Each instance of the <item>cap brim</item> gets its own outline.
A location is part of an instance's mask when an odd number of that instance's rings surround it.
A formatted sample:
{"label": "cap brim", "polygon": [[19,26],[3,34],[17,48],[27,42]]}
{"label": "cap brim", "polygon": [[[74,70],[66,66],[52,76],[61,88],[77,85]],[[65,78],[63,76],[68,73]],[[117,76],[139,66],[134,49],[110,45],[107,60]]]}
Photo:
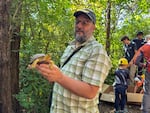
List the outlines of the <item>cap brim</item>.
{"label": "cap brim", "polygon": [[95,15],[93,11],[88,9],[85,9],[77,11],[74,13],[74,15],[76,18],[80,15],[83,14],[87,16],[87,18],[88,18],[95,24],[96,23],[96,19]]}
{"label": "cap brim", "polygon": [[90,18],[88,14],[86,12],[82,11],[78,11],[74,13],[74,16],[77,17],[82,14],[84,14],[88,16]]}
{"label": "cap brim", "polygon": [[95,23],[92,18],[89,14],[83,11],[78,11],[74,13],[74,15],[76,18],[82,14],[86,15],[88,19],[90,19],[95,25]]}

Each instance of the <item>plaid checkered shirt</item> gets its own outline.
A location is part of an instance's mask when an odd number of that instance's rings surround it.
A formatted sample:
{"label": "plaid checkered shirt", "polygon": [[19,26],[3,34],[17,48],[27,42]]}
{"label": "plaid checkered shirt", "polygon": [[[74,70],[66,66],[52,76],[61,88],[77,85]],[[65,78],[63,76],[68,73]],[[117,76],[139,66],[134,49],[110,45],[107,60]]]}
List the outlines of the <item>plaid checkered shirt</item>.
{"label": "plaid checkered shirt", "polygon": [[[95,37],[91,37],[88,41],[82,44],[83,48],[82,48],[76,53],[74,55],[65,66],[61,68],[61,71],[66,75],[73,79],[82,81],[92,85],[98,86],[100,87],[99,90],[96,95],[93,99],[88,99],[81,97],[78,96],[68,90],[64,88],[60,85],[56,83],[54,84],[53,93],[53,97],[51,109],[50,113],[99,113],[98,107],[99,97],[100,90],[104,81],[106,78],[111,67],[111,63],[109,58],[105,50],[102,45],[97,42],[94,38]],[[76,48],[75,49],[75,44],[72,42],[66,49],[61,59],[61,66],[69,56]]]}

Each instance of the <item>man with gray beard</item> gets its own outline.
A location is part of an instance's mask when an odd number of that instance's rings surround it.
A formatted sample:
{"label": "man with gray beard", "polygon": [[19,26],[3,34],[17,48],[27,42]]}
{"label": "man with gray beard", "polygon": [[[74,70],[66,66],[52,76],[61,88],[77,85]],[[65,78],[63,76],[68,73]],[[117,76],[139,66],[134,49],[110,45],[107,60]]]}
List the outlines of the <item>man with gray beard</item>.
{"label": "man with gray beard", "polygon": [[55,64],[51,70],[47,64],[41,64],[36,66],[36,68],[41,74],[41,75],[49,81],[54,83],[52,102],[50,113],[99,113],[98,106],[99,98],[99,94],[102,88],[102,85],[108,74],[111,67],[111,61],[102,45],[96,41],[93,35],[95,28],[96,21],[96,17],[93,11],[89,9],[81,9],[83,10],[79,10],[74,13],[75,21],[75,38],[66,49],[63,54],[60,61],[60,68],[58,68]]}

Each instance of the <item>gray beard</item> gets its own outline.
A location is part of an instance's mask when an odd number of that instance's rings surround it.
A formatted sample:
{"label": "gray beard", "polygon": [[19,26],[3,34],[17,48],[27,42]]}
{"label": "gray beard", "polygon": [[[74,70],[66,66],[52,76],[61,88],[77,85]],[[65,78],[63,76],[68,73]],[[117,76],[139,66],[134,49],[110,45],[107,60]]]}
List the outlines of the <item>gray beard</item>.
{"label": "gray beard", "polygon": [[86,36],[81,36],[75,35],[75,37],[76,41],[80,43],[81,44],[85,42],[86,42],[87,38],[86,40]]}

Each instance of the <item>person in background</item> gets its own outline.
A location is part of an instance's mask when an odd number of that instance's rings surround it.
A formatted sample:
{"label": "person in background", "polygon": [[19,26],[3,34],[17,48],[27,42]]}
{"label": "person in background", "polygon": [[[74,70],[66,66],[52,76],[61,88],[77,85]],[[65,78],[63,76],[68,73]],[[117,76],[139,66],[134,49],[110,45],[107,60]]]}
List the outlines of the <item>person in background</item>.
{"label": "person in background", "polygon": [[130,80],[128,66],[128,62],[126,58],[121,58],[119,61],[119,65],[118,69],[115,70],[115,81],[113,85],[114,86],[115,94],[115,103],[114,105],[115,109],[115,113],[122,113],[126,112],[124,110],[126,103],[126,98],[127,100],[126,95],[126,91],[128,87],[128,81]]}
{"label": "person in background", "polygon": [[133,42],[135,42],[137,46],[137,50],[138,49],[145,44],[145,39],[144,41],[143,35],[144,35],[142,31],[141,31],[136,34],[136,38],[133,39]]}
{"label": "person in background", "polygon": [[[74,13],[75,21],[75,38],[66,49],[60,60],[60,68],[59,68],[55,65],[54,65],[51,70],[47,64],[41,64],[36,66],[37,70],[41,73],[41,75],[45,78],[50,82],[54,82],[52,101],[51,110],[50,108],[50,113],[99,113],[98,105],[99,99],[99,95],[102,88],[102,85],[108,74],[111,67],[111,62],[104,47],[98,42],[96,40],[93,35],[96,25],[96,17],[93,11],[89,9],[83,9],[79,10]],[[73,55],[69,60],[67,63],[64,63],[71,54],[73,52],[78,49],[79,48],[81,49]]]}
{"label": "person in background", "polygon": [[[143,103],[142,101],[143,110],[142,108],[143,113],[150,113],[150,35],[147,35],[145,38],[145,39],[147,43],[145,44],[141,47],[139,49],[135,56],[136,56],[135,59],[135,64],[141,67],[144,67],[146,69],[145,73],[144,88]],[[141,61],[142,58],[144,58],[144,61],[145,59],[146,64],[142,62]]]}
{"label": "person in background", "polygon": [[135,54],[137,51],[137,47],[135,43],[136,42],[130,41],[130,40],[128,36],[123,36],[121,39],[122,43],[123,41],[124,47],[123,46],[124,50],[124,55],[125,53],[124,57],[128,60],[129,65],[130,75],[129,73],[132,83],[133,85],[134,83],[134,79],[136,72],[137,67],[136,69],[137,66],[133,63],[133,58]]}
{"label": "person in background", "polygon": [[145,75],[144,74],[139,77],[135,77],[134,81],[135,79],[135,82],[134,93],[138,93],[142,94],[144,90],[143,91],[143,86],[145,78]]}
{"label": "person in background", "polygon": [[[135,84],[134,89],[134,93],[138,93],[143,94],[144,92],[144,88],[143,84],[144,86],[145,75],[144,74],[138,77],[135,77]],[[143,104],[141,103],[140,111],[141,110],[143,109]]]}
{"label": "person in background", "polygon": [[[145,42],[143,37],[143,33],[144,32],[140,31],[136,34],[136,38],[133,39],[133,42],[135,42],[137,47],[137,50],[142,46],[146,43]],[[138,69],[136,77],[139,77],[144,73],[142,72],[143,68],[138,66]],[[143,58],[142,60],[141,58],[141,62],[144,62]]]}

